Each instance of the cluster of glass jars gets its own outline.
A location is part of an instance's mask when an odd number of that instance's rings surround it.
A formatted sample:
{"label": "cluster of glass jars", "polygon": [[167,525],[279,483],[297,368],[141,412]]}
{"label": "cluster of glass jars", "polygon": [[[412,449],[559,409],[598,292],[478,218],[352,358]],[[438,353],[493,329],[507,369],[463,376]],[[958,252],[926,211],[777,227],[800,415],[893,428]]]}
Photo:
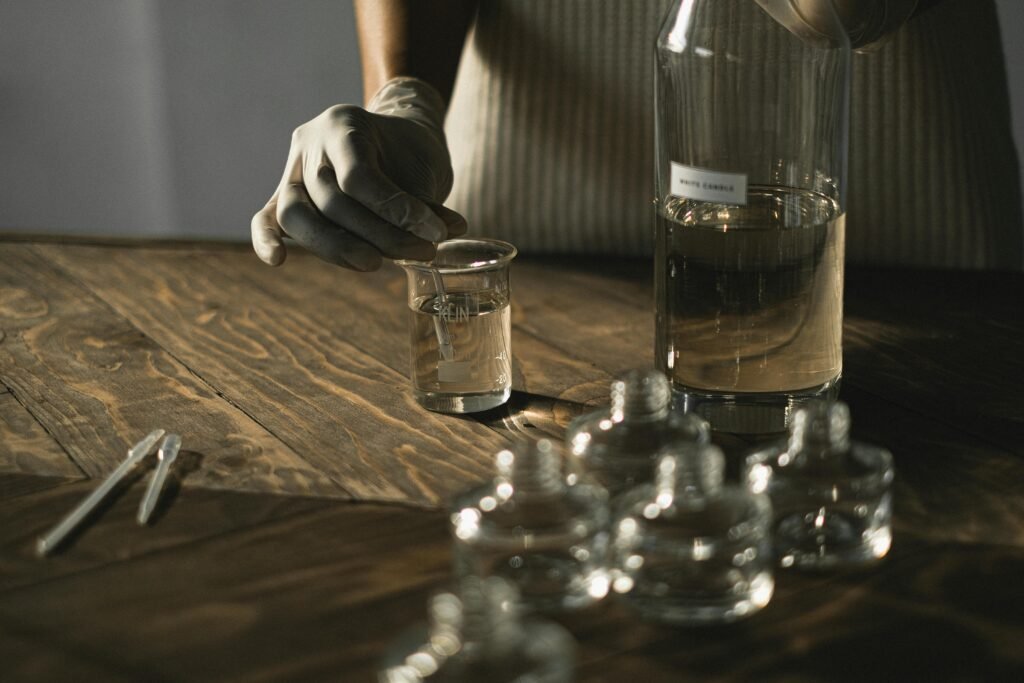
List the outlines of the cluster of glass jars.
{"label": "cluster of glass jars", "polygon": [[450,511],[457,590],[432,599],[429,623],[396,644],[381,673],[381,681],[460,680],[517,680],[494,671],[533,671],[537,681],[570,681],[574,639],[561,627],[535,616],[585,608],[612,595],[634,609],[643,618],[671,624],[697,625],[729,622],[755,614],[769,603],[773,593],[775,566],[821,569],[875,562],[886,554],[891,543],[892,457],[887,451],[849,440],[849,411],[843,403],[811,402],[794,415],[787,439],[745,457],[739,482],[726,482],[724,453],[711,442],[711,427],[701,417],[672,411],[670,382],[659,371],[633,372],[612,383],[610,408],[581,417],[569,426],[565,451],[549,439],[530,442],[496,455],[494,480],[457,496]]}

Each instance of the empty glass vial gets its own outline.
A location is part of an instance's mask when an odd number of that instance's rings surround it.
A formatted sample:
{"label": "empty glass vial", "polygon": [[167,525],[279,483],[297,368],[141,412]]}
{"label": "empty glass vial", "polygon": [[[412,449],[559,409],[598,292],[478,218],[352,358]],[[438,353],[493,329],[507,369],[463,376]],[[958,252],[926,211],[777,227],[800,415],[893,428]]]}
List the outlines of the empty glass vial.
{"label": "empty glass vial", "polygon": [[635,488],[622,497],[613,524],[613,588],[644,617],[673,624],[700,624],[732,621],[753,614],[768,604],[774,590],[770,537],[771,507],[767,496],[751,492],[740,486],[724,484],[724,456],[718,447],[706,444],[669,447],[659,460],[655,482]]}
{"label": "empty glass vial", "polygon": [[608,590],[606,565],[608,508],[607,494],[601,487],[588,483],[569,484],[564,473],[562,456],[551,441],[542,440],[499,452],[496,458],[497,474],[493,481],[457,497],[451,513],[451,527],[454,538],[455,571],[458,576],[500,576],[513,582],[520,591],[523,603],[531,609],[553,611],[581,608],[604,597]]}
{"label": "empty glass vial", "polygon": [[457,593],[441,593],[432,597],[428,606],[428,623],[414,626],[396,640],[384,656],[378,678],[381,683],[481,683],[562,683],[571,681],[575,657],[575,641],[560,625],[536,619],[521,620],[517,605],[517,592],[511,584],[497,577],[486,579],[470,577],[460,582]]}
{"label": "empty glass vial", "polygon": [[768,493],[775,511],[774,533],[776,553],[781,565],[817,568],[870,563],[886,555],[891,545],[892,485],[894,474],[891,454],[887,450],[849,440],[850,416],[846,404],[815,401],[800,409],[792,419],[789,439],[748,456],[744,465],[744,478],[752,491]]}
{"label": "empty glass vial", "polygon": [[668,444],[678,442],[709,443],[710,429],[706,421],[694,414],[683,414],[670,411],[672,397],[671,386],[664,374],[656,370],[642,371],[635,369],[611,384],[611,406],[579,418],[570,425],[566,438],[573,458],[578,467],[604,486],[613,497],[635,486],[652,480],[659,451]]}

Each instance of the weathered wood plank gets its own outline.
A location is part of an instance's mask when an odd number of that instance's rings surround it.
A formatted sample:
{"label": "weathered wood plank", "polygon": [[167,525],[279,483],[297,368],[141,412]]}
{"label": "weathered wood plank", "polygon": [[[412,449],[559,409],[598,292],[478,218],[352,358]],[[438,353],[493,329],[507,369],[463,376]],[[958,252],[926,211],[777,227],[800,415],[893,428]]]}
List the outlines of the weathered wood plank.
{"label": "weathered wood plank", "polygon": [[[142,677],[157,673],[169,680],[368,680],[386,644],[409,624],[423,618],[426,595],[449,577],[449,544],[443,514],[347,503],[326,505],[323,509],[165,551],[157,551],[108,567],[0,593],[0,624],[18,623],[44,642],[50,639],[68,649],[92,652],[99,661],[115,660]],[[781,572],[777,595],[767,610],[747,622],[717,629],[677,630],[641,622],[627,609],[615,604],[566,621],[580,641],[579,680],[677,680],[682,672],[697,679],[789,681],[831,680],[840,655],[844,680],[875,680],[887,672],[902,680],[951,674],[955,679],[1014,680],[1024,669],[1024,656],[1019,647],[1024,628],[1017,616],[1024,605],[1014,586],[1024,567],[1024,549],[998,545],[934,543],[907,537],[881,566],[871,571],[823,575]],[[888,648],[898,646],[906,661],[894,662]]]}
{"label": "weathered wood plank", "polygon": [[21,473],[0,473],[0,502],[78,481],[82,479],[81,474],[74,477],[44,476]]}
{"label": "weathered wood plank", "polygon": [[80,478],[84,476],[82,472],[54,440],[10,392],[4,391],[0,396],[0,473],[31,473],[49,477]]}
{"label": "weathered wood plank", "polygon": [[844,329],[845,379],[866,390],[926,414],[955,423],[962,430],[1024,456],[1024,318],[1024,273],[859,271],[851,275],[847,289],[848,322]]}
{"label": "weathered wood plank", "polygon": [[893,452],[896,470],[894,517],[897,544],[903,532],[939,541],[1003,543],[1024,548],[1024,488],[1017,484],[1024,481],[1024,460],[1009,450],[985,442],[962,430],[960,424],[929,418],[853,386],[846,386],[841,393],[851,407],[853,439],[881,445]]}
{"label": "weathered wood plank", "polygon": [[[44,253],[90,288],[232,401],[359,498],[435,504],[490,473],[493,453],[507,445],[507,438],[472,420],[429,413],[414,403],[407,377],[364,352],[363,348],[396,349],[407,340],[404,325],[397,336],[373,320],[389,320],[383,311],[350,300],[388,282],[381,273],[359,281],[361,275],[333,268],[336,294],[327,298],[303,288],[302,271],[263,271],[264,280],[256,282],[240,277],[238,259],[232,256],[197,258],[187,253],[86,248],[46,249]],[[404,314],[403,298],[390,302]]]}
{"label": "weathered wood plank", "polygon": [[[388,263],[378,272],[366,274],[348,273],[300,251],[289,256],[289,260],[281,270],[271,270],[253,258],[223,253],[212,254],[202,259],[207,268],[228,271],[249,291],[267,290],[282,305],[299,307],[323,318],[338,336],[363,349],[373,357],[402,375],[407,375],[409,368],[408,330],[409,312],[406,303],[406,279],[400,268]],[[608,375],[593,363],[582,360],[553,346],[549,339],[538,337],[519,327],[522,305],[517,290],[520,264],[516,262],[512,265],[513,355],[517,366],[512,387],[521,393],[575,402],[606,400]]]}
{"label": "weathered wood plank", "polygon": [[426,596],[432,588],[447,579],[450,562],[444,514],[413,509],[337,502],[314,513],[273,520],[254,528],[148,554],[129,561],[0,594],[0,623],[20,623],[44,641],[51,639],[71,649],[93,652],[101,659],[115,658],[131,670],[168,680],[369,680],[382,646],[408,624],[425,616]]}
{"label": "weathered wood plank", "polygon": [[[405,276],[398,267],[387,264],[377,273],[344,276],[353,286],[344,287],[345,296],[339,296],[339,270],[303,252],[291,255],[285,271],[273,271],[254,259],[219,253],[202,260],[208,268],[230,271],[240,284],[254,290],[266,289],[270,283],[282,282],[280,273],[287,273],[283,286],[272,287],[275,299],[282,305],[309,309],[309,300],[317,301],[316,308],[308,313],[334,328],[336,334],[402,375],[408,375],[408,310],[405,304]],[[494,411],[480,418],[491,426],[519,431],[517,425],[527,422],[550,429],[550,435],[561,436],[569,419],[588,407],[608,402],[608,387],[611,377],[594,363],[582,360],[521,328],[517,321],[521,319],[518,295],[513,294],[513,390],[519,393],[507,409]],[[515,286],[518,264],[513,264],[513,291]]]}
{"label": "weathered wood plank", "polygon": [[90,478],[109,472],[122,459],[128,447],[156,426],[181,432],[186,453],[197,464],[188,476],[188,483],[202,486],[311,495],[344,496],[345,492],[245,414],[222,399],[178,361],[92,295],[57,270],[28,245],[0,244],[0,297],[0,327],[7,336],[0,345],[0,378]]}
{"label": "weathered wood plank", "polygon": [[[236,281],[250,290],[270,290],[279,305],[299,307],[331,326],[336,335],[363,349],[371,356],[404,376],[408,376],[409,364],[408,336],[409,312],[405,303],[406,291],[405,276],[397,266],[386,264],[379,272],[357,275],[346,273],[303,252],[291,255],[283,270],[272,270],[252,258],[219,252],[200,259],[208,268],[231,272]],[[593,363],[582,360],[529,333],[518,326],[520,302],[513,293],[513,349],[514,367],[513,388],[527,399],[546,399],[585,404],[607,401],[607,384],[611,377]],[[343,295],[339,295],[339,278],[344,279]],[[513,264],[513,291],[518,265]],[[314,309],[309,301],[317,302]]]}
{"label": "weathered wood plank", "polygon": [[[172,470],[149,526],[140,527],[135,518],[154,463],[144,463],[54,554],[42,559],[35,556],[35,541],[96,487],[96,481],[82,481],[15,497],[0,494],[0,542],[0,592],[98,568],[157,552],[166,551],[278,519],[324,509],[334,504],[324,499],[181,488],[181,470]],[[28,475],[4,475],[0,480],[0,492],[4,477],[23,477]]]}
{"label": "weathered wood plank", "polygon": [[[1019,647],[1024,631],[1017,613],[1021,606],[1020,591],[1014,590],[1014,573],[1024,570],[1024,551],[997,546],[914,543],[871,572],[834,576],[824,580],[784,571],[778,578],[778,593],[766,610],[748,621],[716,629],[669,629],[616,616],[583,623],[576,633],[583,642],[579,681],[643,680],[657,683],[683,680],[812,682],[817,681],[922,680],[1020,680],[1024,672],[1024,655]],[[964,594],[952,595],[949,586],[973,587]]]}
{"label": "weathered wood plank", "polygon": [[115,663],[98,661],[94,653],[74,652],[62,647],[52,639],[41,641],[26,632],[23,625],[18,623],[0,623],[0,660],[4,663],[2,672],[5,683],[63,681],[103,681],[113,683],[120,681],[128,682],[141,680],[137,672],[126,671]]}
{"label": "weathered wood plank", "polygon": [[653,308],[649,274],[643,264],[629,259],[617,266],[606,259],[580,259],[576,260],[560,259],[526,260],[516,265],[514,287],[516,300],[520,303],[519,314],[514,321],[518,326],[555,347],[591,363],[613,376],[631,369],[653,366]]}
{"label": "weathered wood plank", "polygon": [[[403,375],[408,375],[408,315],[405,276],[397,266],[387,264],[377,273],[356,276],[343,296],[338,296],[338,269],[302,252],[289,256],[287,286],[274,287],[274,295],[285,305],[303,307],[311,299],[318,302],[315,313],[334,326],[336,333]],[[569,420],[589,407],[608,402],[608,386],[612,377],[597,365],[553,345],[550,340],[538,337],[520,326],[522,304],[517,289],[519,263],[512,265],[512,326],[513,388],[517,394],[507,407],[477,418],[496,428],[522,432],[522,424],[532,424],[551,436],[561,437]],[[224,253],[208,259],[210,268],[228,269],[250,288],[258,289],[278,280],[279,276],[254,259],[236,259]]]}

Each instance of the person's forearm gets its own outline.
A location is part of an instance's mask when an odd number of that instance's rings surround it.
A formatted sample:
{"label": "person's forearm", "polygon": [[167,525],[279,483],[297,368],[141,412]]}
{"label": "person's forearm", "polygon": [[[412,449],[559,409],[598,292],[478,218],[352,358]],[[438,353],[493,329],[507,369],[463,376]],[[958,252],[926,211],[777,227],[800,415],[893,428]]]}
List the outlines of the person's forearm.
{"label": "person's forearm", "polygon": [[369,101],[384,83],[398,76],[412,76],[423,80],[435,87],[447,102],[450,98],[465,37],[475,12],[478,0],[354,0],[355,11],[361,58],[365,103]]}

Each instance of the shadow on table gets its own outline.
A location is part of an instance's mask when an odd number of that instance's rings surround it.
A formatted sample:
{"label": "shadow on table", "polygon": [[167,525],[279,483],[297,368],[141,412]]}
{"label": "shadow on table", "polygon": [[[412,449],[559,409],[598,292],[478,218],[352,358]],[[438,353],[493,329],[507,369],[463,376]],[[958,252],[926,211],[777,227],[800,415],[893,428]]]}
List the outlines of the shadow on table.
{"label": "shadow on table", "polygon": [[582,403],[520,391],[513,391],[507,403],[493,409],[464,417],[492,428],[533,439],[548,438],[559,440],[564,439],[565,429],[572,420],[595,408]]}
{"label": "shadow on table", "polygon": [[807,574],[788,571],[777,573],[777,592],[765,611],[744,622],[713,628],[669,628],[640,621],[621,603],[582,619],[575,617],[566,623],[581,642],[580,681],[622,680],[623,676],[645,681],[707,680],[806,681],[1024,681],[1024,624],[1018,616],[1024,612],[1024,594],[1017,587],[1024,572],[1024,548],[943,543],[898,536],[892,554],[879,567],[842,573]]}
{"label": "shadow on table", "polygon": [[156,524],[167,512],[178,498],[181,491],[182,483],[189,474],[199,470],[205,456],[199,452],[182,450],[179,454],[169,473],[156,505],[148,521],[148,525]]}

